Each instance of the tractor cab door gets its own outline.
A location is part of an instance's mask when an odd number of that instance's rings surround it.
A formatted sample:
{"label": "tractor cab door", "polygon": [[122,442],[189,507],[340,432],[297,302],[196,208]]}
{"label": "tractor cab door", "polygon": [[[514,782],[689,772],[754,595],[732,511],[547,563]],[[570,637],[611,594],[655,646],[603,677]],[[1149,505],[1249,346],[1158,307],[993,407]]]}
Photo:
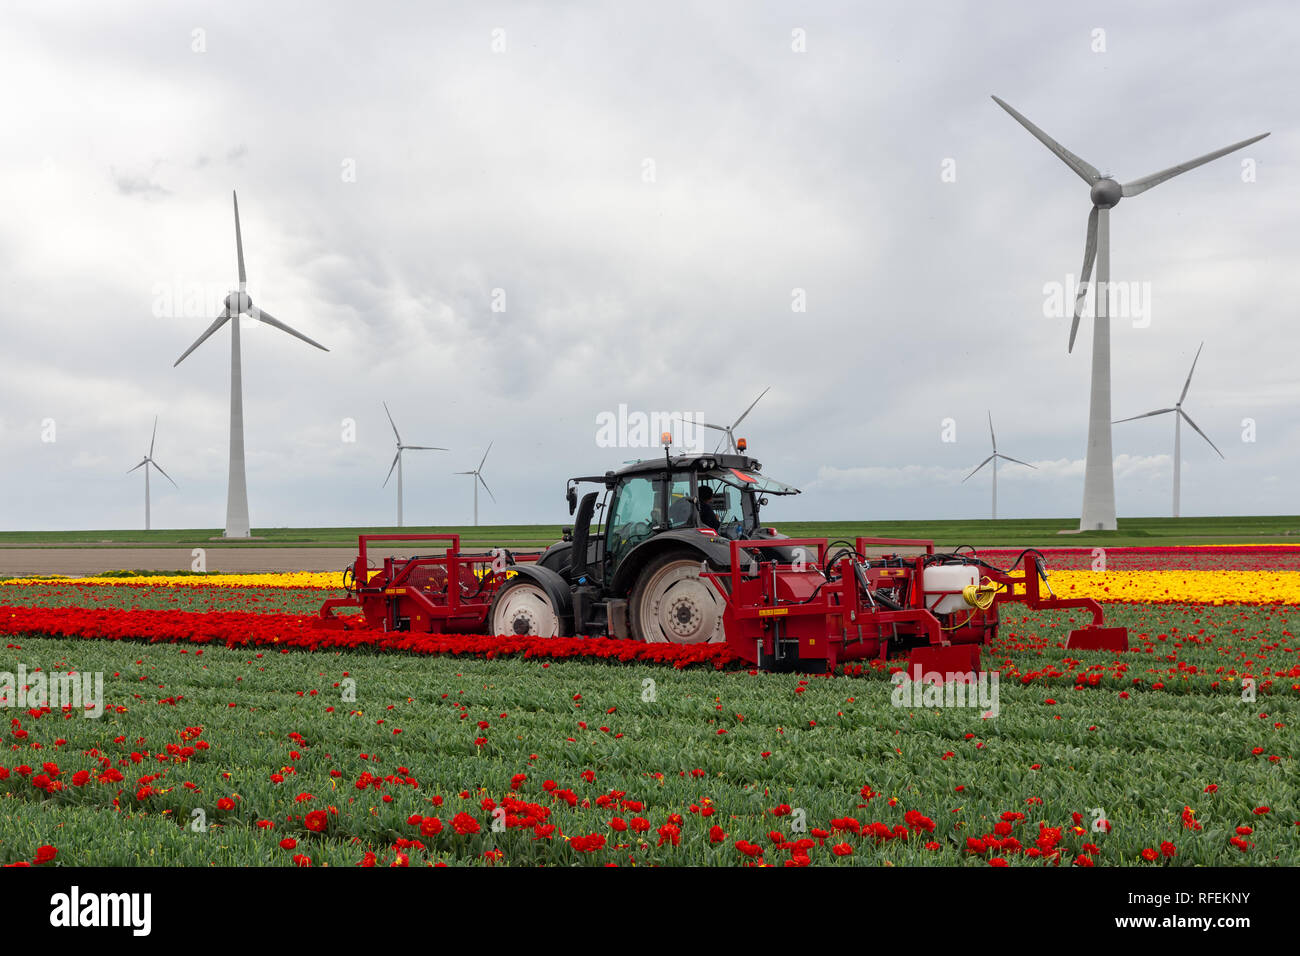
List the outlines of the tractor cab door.
{"label": "tractor cab door", "polygon": [[605,581],[611,580],[621,562],[636,545],[665,529],[664,500],[664,481],[661,475],[634,475],[625,478],[615,487],[606,522],[605,549]]}

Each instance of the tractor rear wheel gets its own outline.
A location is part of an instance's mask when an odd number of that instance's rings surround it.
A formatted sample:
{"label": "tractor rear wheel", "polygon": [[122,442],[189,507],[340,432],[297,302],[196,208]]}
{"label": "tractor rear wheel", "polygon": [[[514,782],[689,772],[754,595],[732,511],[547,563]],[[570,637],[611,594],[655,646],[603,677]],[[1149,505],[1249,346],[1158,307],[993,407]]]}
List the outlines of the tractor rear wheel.
{"label": "tractor rear wheel", "polygon": [[724,601],[712,583],[699,575],[702,561],[698,554],[688,551],[671,551],[649,562],[642,570],[630,594],[629,615],[633,635],[644,642],[689,644],[714,643],[725,640],[723,625]]}
{"label": "tractor rear wheel", "polygon": [[565,636],[565,623],[544,589],[533,581],[521,578],[515,578],[500,589],[493,600],[488,616],[489,634],[504,636],[533,636],[548,637]]}

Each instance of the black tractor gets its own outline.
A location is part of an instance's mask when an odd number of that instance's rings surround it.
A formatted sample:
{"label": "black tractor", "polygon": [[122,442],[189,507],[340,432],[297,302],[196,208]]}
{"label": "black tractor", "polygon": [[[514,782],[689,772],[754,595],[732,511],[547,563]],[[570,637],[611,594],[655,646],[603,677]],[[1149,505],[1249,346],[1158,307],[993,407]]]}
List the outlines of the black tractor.
{"label": "black tractor", "polygon": [[[499,590],[488,615],[489,634],[578,635],[629,638],[650,642],[703,643],[723,641],[723,598],[700,570],[730,570],[730,539],[783,539],[775,529],[761,525],[760,510],[770,496],[799,494],[799,490],[763,476],[759,462],[742,454],[690,454],[673,457],[666,453],[664,458],[640,461],[603,475],[571,478],[567,486],[568,505],[576,523],[536,561],[513,564],[511,579]],[[797,561],[793,549],[774,546],[748,552],[751,560]],[[578,497],[580,483],[603,486]]]}

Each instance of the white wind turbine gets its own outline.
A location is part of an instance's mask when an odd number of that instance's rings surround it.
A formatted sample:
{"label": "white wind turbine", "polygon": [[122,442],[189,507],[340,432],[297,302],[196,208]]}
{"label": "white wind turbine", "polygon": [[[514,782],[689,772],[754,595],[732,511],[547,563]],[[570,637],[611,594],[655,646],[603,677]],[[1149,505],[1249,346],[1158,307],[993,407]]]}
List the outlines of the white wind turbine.
{"label": "white wind turbine", "polygon": [[744,419],[763,396],[770,390],[770,386],[765,388],[749,407],[730,425],[720,425],[701,422],[701,426],[723,432],[730,447],[731,453],[740,453],[734,433]]}
{"label": "white wind turbine", "polygon": [[1072,350],[1095,260],[1098,293],[1095,297],[1089,422],[1084,491],[1080,530],[1115,530],[1116,522],[1111,424],[1110,329],[1108,307],[1110,270],[1109,237],[1109,214],[1122,198],[1135,196],[1174,177],[1269,136],[1269,132],[1239,142],[1194,159],[1121,185],[1055,141],[1001,99],[994,95],[993,100],[1058,157],[1089,185],[1092,208],[1088,220],[1085,253],[1068,346]]}
{"label": "white wind turbine", "polygon": [[493,494],[482,477],[481,470],[492,447],[492,443],[490,443],[478,467],[474,470],[454,473],[461,475],[469,475],[474,476],[474,526],[478,527],[478,487],[480,483],[495,503],[495,498]]}
{"label": "white wind turbine", "polygon": [[1184,419],[1223,459],[1223,454],[1194,422],[1181,407],[1186,397],[1197,360],[1203,346],[1203,341],[1198,349],[1179,399],[1174,407],[1161,409],[1120,420],[1116,423],[1135,420],[1170,413],[1175,413],[1175,430],[1173,476],[1173,504],[1172,513],[1175,518],[1180,516],[1181,435],[1181,423]]}
{"label": "white wind turbine", "polygon": [[175,367],[233,317],[231,324],[231,413],[228,494],[225,537],[235,538],[251,536],[248,506],[244,445],[240,328],[239,316],[244,315],[285,332],[324,351],[329,351],[325,347],[274,318],[267,312],[255,306],[246,291],[246,277],[239,218],[237,197],[233,192],[239,288],[225,296],[223,312],[208,328],[174,363]]}
{"label": "white wind turbine", "polygon": [[400,529],[403,525],[403,486],[402,455],[405,450],[448,450],[448,449],[435,446],[416,446],[403,444],[395,424],[385,402],[383,402],[384,408],[396,437],[396,445],[397,451],[389,472],[382,487],[385,487],[392,476],[393,470],[397,469],[398,481],[397,485],[398,503],[398,518],[397,525]]}
{"label": "white wind turbine", "polygon": [[157,417],[156,417],[148,453],[142,459],[140,463],[128,470],[127,475],[143,466],[145,470],[145,531],[151,530],[150,503],[150,479],[149,466],[155,468],[177,488],[176,484],[154,460],[153,455],[156,438]]}
{"label": "white wind turbine", "polygon": [[963,483],[980,471],[985,465],[992,463],[993,467],[992,474],[992,519],[997,520],[997,463],[999,459],[1024,465],[1031,468],[1037,467],[997,452],[996,440],[990,410],[989,415],[989,422],[992,445],[992,454],[982,462],[967,476],[963,479]]}

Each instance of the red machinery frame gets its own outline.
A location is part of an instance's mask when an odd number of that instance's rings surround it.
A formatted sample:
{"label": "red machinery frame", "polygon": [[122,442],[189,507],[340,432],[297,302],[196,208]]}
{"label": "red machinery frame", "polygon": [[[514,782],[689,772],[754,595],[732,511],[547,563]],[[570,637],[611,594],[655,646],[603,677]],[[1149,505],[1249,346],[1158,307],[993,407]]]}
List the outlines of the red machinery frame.
{"label": "red machinery frame", "polygon": [[[344,622],[332,614],[335,608],[360,606],[369,626],[396,631],[404,621],[408,630],[430,633],[460,633],[482,629],[495,593],[509,573],[480,567],[497,561],[498,554],[462,555],[459,534],[371,534],[358,536],[358,556],[351,568],[353,581],[348,597],[326,600],[318,614],[325,625],[342,626]],[[382,541],[429,541],[447,542],[443,555],[405,559],[385,556],[382,567],[371,569],[368,559],[368,545]],[[513,554],[514,561],[536,561],[538,554]]]}
{"label": "red machinery frame", "polygon": [[[731,540],[728,571],[701,571],[724,600],[723,622],[726,643],[737,656],[758,667],[801,666],[823,660],[828,671],[845,661],[888,658],[890,650],[909,650],[911,666],[930,672],[957,674],[978,671],[981,646],[997,633],[1000,605],[1013,601],[1037,609],[1083,608],[1092,612],[1092,624],[1072,631],[1066,645],[1071,650],[1127,651],[1127,629],[1103,627],[1102,605],[1090,598],[1058,598],[1049,590],[1044,596],[1045,571],[1036,552],[1027,549],[1017,569],[1003,571],[976,564],[978,576],[998,587],[987,607],[972,606],[941,616],[931,609],[947,595],[962,595],[964,590],[925,590],[923,573],[936,554],[931,540],[857,537],[853,554],[841,554],[833,568],[826,566],[829,544],[826,538]],[[501,553],[464,555],[457,534],[360,534],[347,597],[326,600],[319,613],[323,626],[345,627],[333,613],[337,607],[360,607],[369,627],[430,633],[482,633],[494,596],[510,575],[509,565],[490,567]],[[381,568],[370,568],[367,549],[372,542],[444,542],[443,555],[405,558],[385,557]],[[815,549],[816,560],[795,562],[745,560],[747,552],[773,548]],[[873,563],[862,560],[867,548],[924,548],[917,556],[887,553]],[[513,562],[536,562],[540,553],[511,554]],[[901,594],[901,604],[877,592]]]}
{"label": "red machinery frame", "polygon": [[[742,553],[773,546],[772,540],[730,541],[730,571],[704,573],[725,601],[724,628],[728,645],[739,656],[760,668],[792,655],[802,661],[825,660],[828,671],[841,662],[869,658],[886,659],[892,646],[911,645],[910,663],[927,671],[961,673],[979,669],[979,648],[997,631],[999,604],[1014,602],[1041,609],[1083,608],[1092,612],[1092,624],[1072,632],[1066,646],[1078,650],[1127,650],[1126,628],[1104,628],[1102,606],[1094,599],[1043,596],[1037,558],[1024,562],[1022,572],[1003,572],[976,564],[980,576],[1000,587],[988,609],[969,607],[965,620],[945,626],[930,609],[932,603],[962,590],[926,590],[923,585],[926,560],[934,555],[934,543],[926,539],[855,538],[855,556],[840,556],[833,581],[826,566],[827,539],[779,539],[782,548],[816,548],[816,560],[803,566],[773,561],[751,563],[749,570],[743,568]],[[886,555],[892,566],[867,568],[855,562],[869,547],[882,545],[925,548],[923,556]],[[888,608],[871,596],[880,587],[893,587],[895,578],[907,579],[905,605]]]}

